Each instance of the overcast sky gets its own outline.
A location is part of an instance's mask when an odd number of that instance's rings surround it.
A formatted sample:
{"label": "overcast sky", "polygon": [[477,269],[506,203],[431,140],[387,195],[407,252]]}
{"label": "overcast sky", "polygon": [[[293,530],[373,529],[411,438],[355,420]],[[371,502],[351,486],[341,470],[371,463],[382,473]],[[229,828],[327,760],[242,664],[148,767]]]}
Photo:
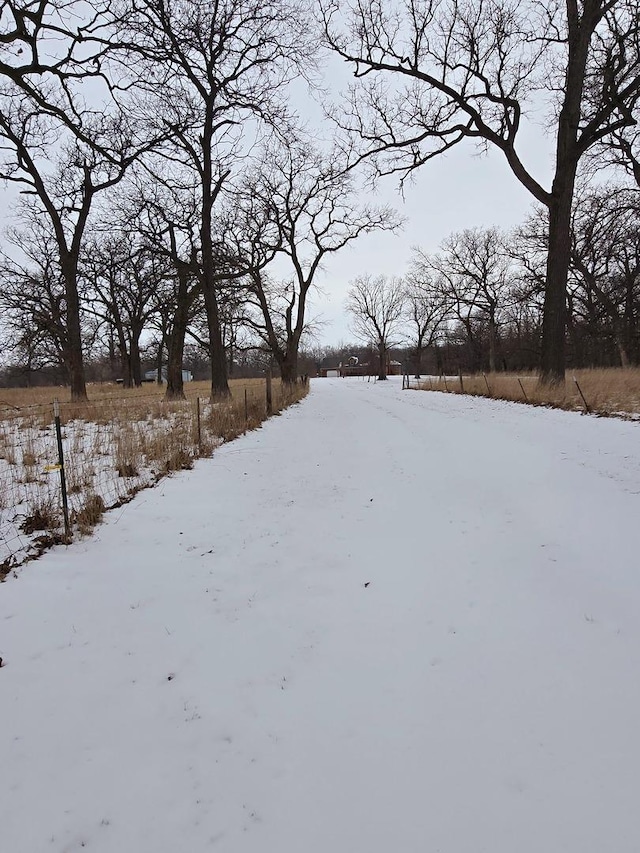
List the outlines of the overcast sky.
{"label": "overcast sky", "polygon": [[[404,228],[396,234],[382,232],[362,237],[328,260],[318,278],[319,287],[312,296],[310,314],[321,317],[323,323],[315,337],[319,345],[335,345],[354,341],[344,307],[349,282],[362,273],[403,276],[407,270],[412,247],[419,246],[428,251],[436,251],[442,240],[450,234],[471,227],[499,226],[508,229],[522,222],[535,200],[515,178],[501,152],[490,148],[487,154],[478,154],[472,142],[465,141],[446,154],[436,158],[414,172],[413,179],[406,182],[403,195],[399,193],[397,176],[380,180],[377,200],[368,193],[365,202],[392,205],[405,220]],[[550,189],[554,140],[542,128],[544,107],[540,103],[538,116],[523,115],[517,150],[525,166],[545,188]],[[339,103],[339,93],[347,88],[352,78],[348,65],[333,57],[326,57],[323,84],[335,104]],[[326,132],[327,125],[322,123],[321,110],[309,97],[306,93],[293,94],[293,101],[300,114]]]}
{"label": "overcast sky", "polygon": [[428,251],[436,251],[440,242],[450,233],[472,227],[494,225],[509,228],[520,223],[528,212],[534,200],[513,176],[502,156],[493,150],[486,156],[474,155],[473,146],[463,146],[429,163],[420,169],[413,184],[406,185],[403,201],[392,178],[386,179],[380,186],[379,201],[394,206],[406,220],[404,228],[396,234],[383,232],[365,236],[329,260],[318,279],[321,290],[314,294],[311,313],[323,317],[323,325],[317,336],[318,344],[335,345],[353,340],[344,306],[349,281],[363,273],[393,275],[402,275],[406,272],[412,246],[419,246]]}

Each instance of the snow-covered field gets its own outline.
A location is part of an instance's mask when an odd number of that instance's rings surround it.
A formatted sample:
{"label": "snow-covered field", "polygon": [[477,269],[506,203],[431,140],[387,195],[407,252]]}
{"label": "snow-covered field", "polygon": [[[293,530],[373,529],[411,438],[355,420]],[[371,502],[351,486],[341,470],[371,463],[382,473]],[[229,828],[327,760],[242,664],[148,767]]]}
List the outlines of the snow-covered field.
{"label": "snow-covered field", "polygon": [[0,586],[0,849],[9,853],[89,850],[102,853],[396,853],[637,853],[640,849],[640,559],[640,430],[639,425],[480,399],[400,390],[398,381],[317,380],[306,401],[109,514],[92,539],[55,549]]}
{"label": "snow-covered field", "polygon": [[[180,454],[179,459],[189,460],[198,454],[193,403],[174,402],[165,407],[158,400],[154,413],[134,418],[119,400],[109,412],[99,406],[93,413],[96,420],[69,419],[62,431],[69,512],[73,521],[93,497],[98,496],[107,508],[128,501],[133,494],[153,484],[176,465],[171,460]],[[0,420],[0,578],[4,573],[2,569],[18,565],[42,550],[39,539],[57,534],[59,542],[64,530],[57,444],[54,424],[40,414],[31,417]],[[212,448],[221,443],[219,438],[208,435],[204,422],[205,443]],[[203,402],[203,421],[210,411],[209,402]]]}

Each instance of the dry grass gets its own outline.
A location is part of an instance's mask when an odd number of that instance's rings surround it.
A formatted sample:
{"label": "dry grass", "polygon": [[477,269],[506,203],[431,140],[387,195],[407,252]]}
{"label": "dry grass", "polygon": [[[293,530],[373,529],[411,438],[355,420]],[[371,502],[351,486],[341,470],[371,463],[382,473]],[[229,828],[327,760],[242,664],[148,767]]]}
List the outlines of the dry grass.
{"label": "dry grass", "polygon": [[60,512],[59,508],[54,501],[49,499],[40,501],[33,506],[31,514],[26,517],[23,522],[21,528],[23,533],[30,534],[37,531],[45,531],[49,532],[57,529],[60,523]]}
{"label": "dry grass", "polygon": [[[87,533],[100,519],[104,510],[130,500],[134,494],[172,472],[191,468],[196,458],[210,455],[217,446],[259,426],[267,417],[265,379],[232,381],[232,400],[211,404],[208,383],[189,383],[189,400],[164,403],[161,388],[154,385],[136,391],[110,385],[111,394],[84,404],[60,404],[68,499],[72,524],[79,533]],[[4,571],[61,539],[62,514],[52,400],[54,388],[12,391],[11,408],[0,409],[0,564]],[[290,390],[273,380],[273,413],[305,397],[309,386],[299,385]],[[39,529],[47,532],[47,540],[32,535]],[[41,401],[45,394],[50,395],[46,404]]]}
{"label": "dry grass", "polygon": [[540,385],[536,375],[531,373],[513,374],[494,373],[469,376],[463,374],[462,387],[458,377],[432,377],[422,380],[419,387],[423,390],[445,391],[489,397],[577,411],[589,411],[599,415],[635,418],[640,417],[640,368],[612,368],[608,369],[585,369],[568,372],[564,385],[547,387]]}
{"label": "dry grass", "polygon": [[[71,403],[67,402],[69,397],[69,389],[64,386],[47,386],[30,388],[10,388],[0,389],[0,414],[3,419],[13,415],[24,416],[24,409],[50,407],[54,399],[60,399],[62,408],[75,413]],[[104,404],[107,412],[109,403],[115,402],[120,406],[136,402],[149,408],[151,401],[162,402],[166,386],[155,383],[144,383],[140,388],[126,389],[117,383],[106,382],[104,383],[88,383],[87,390],[90,405]],[[244,396],[244,388],[252,395],[264,388],[265,381],[262,377],[251,379],[232,379],[229,383],[233,398],[238,400]],[[194,400],[197,396],[207,398],[210,393],[210,381],[186,382],[183,389],[188,400]],[[274,389],[280,380],[274,380]],[[83,404],[73,404],[81,408]]]}
{"label": "dry grass", "polygon": [[101,520],[106,507],[101,495],[91,494],[86,497],[82,507],[74,511],[71,517],[71,521],[77,528],[78,532],[82,535],[88,535],[92,530]]}

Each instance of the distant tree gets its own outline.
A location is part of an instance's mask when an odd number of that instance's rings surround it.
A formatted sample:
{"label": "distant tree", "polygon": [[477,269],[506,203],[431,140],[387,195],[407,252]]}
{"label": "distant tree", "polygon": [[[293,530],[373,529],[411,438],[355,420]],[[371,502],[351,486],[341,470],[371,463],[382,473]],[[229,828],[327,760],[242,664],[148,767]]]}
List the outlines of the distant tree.
{"label": "distant tree", "polygon": [[285,383],[295,383],[298,371],[298,354],[302,337],[310,331],[307,303],[322,263],[365,234],[381,230],[395,230],[399,225],[399,217],[389,208],[359,203],[355,174],[344,170],[335,154],[323,154],[301,141],[280,147],[264,160],[272,164],[246,196],[252,215],[245,242],[252,247],[253,257],[245,262],[248,269],[248,292],[250,303],[258,310],[253,316],[253,325],[272,353]]}
{"label": "distant tree", "polygon": [[165,400],[184,399],[183,368],[185,341],[188,329],[195,315],[202,313],[202,273],[197,192],[194,186],[164,179],[161,171],[154,168],[155,176],[134,175],[114,212],[115,221],[136,232],[145,257],[155,259],[159,268],[149,320],[158,335],[156,361],[160,379],[166,351],[166,381]]}
{"label": "distant tree", "polygon": [[582,290],[576,289],[575,297],[588,306],[591,317],[599,327],[599,337],[603,338],[603,322],[609,325],[622,368],[638,360],[640,340],[640,193],[623,187],[605,186],[585,193],[577,200],[572,219],[572,249],[571,262],[575,277],[582,286]]}
{"label": "distant tree", "polygon": [[415,351],[415,377],[419,379],[422,369],[422,358],[424,350],[434,345],[451,315],[453,306],[445,288],[441,286],[428,255],[420,249],[414,249],[409,272],[405,278],[405,302],[408,322],[413,331],[413,344]]}
{"label": "distant tree", "polygon": [[156,299],[166,276],[166,269],[163,265],[161,257],[144,246],[137,235],[129,231],[112,231],[105,234],[94,236],[86,246],[81,263],[81,274],[84,281],[85,300],[92,313],[114,331],[120,357],[123,383],[124,387],[139,387],[142,383],[140,343],[144,330],[157,307]]}
{"label": "distant tree", "polygon": [[76,136],[59,117],[57,108],[45,109],[36,105],[20,90],[10,86],[0,89],[0,143],[4,157],[0,164],[0,177],[12,184],[30,200],[25,209],[27,221],[34,219],[36,208],[49,222],[57,250],[57,260],[65,287],[67,358],[72,400],[86,399],[80,318],[81,309],[78,282],[80,258],[96,197],[118,184],[130,166],[153,143],[140,141],[129,119],[122,115],[114,117],[107,114],[96,118],[89,110],[78,108],[77,121],[82,133]]}
{"label": "distant tree", "polygon": [[0,175],[38,205],[43,215],[49,219],[58,252],[58,261],[65,287],[67,362],[72,400],[86,399],[78,286],[78,263],[89,218],[96,196],[118,183],[131,163],[152,144],[141,138],[139,121],[132,113],[131,103],[127,109],[113,97],[127,89],[107,74],[107,56],[114,31],[116,6],[109,0],[90,4],[76,0],[5,0],[0,10],[0,144],[3,154]]}
{"label": "distant tree", "polygon": [[[603,185],[595,188],[582,181],[575,196],[571,222],[571,256],[567,292],[567,327],[572,359],[576,364],[609,363],[608,345],[612,340],[621,364],[625,365],[639,358],[638,326],[640,286],[639,274],[640,194],[628,185]],[[510,254],[517,265],[517,314],[531,331],[536,327],[535,315],[541,311],[541,296],[544,286],[544,261],[547,237],[546,221],[548,214],[545,208],[538,207],[529,215],[524,223],[511,234],[508,244]]]}
{"label": "distant tree", "polygon": [[56,243],[46,223],[35,217],[28,228],[8,231],[8,240],[13,248],[0,261],[0,312],[5,335],[4,348],[5,359],[10,353],[12,359],[29,373],[50,366],[61,366],[68,379],[70,366],[65,284],[59,267]]}
{"label": "distant tree", "polygon": [[497,228],[473,228],[452,234],[443,241],[440,253],[431,257],[430,263],[443,291],[445,301],[452,305],[459,320],[464,327],[471,344],[474,338],[474,327],[485,326],[488,333],[488,362],[490,371],[495,371],[497,366],[497,350],[501,312],[510,299],[511,274],[509,257],[505,249],[504,236]]}
{"label": "distant tree", "polygon": [[387,380],[387,353],[390,348],[398,345],[405,307],[405,291],[402,279],[396,278],[388,278],[382,275],[377,276],[363,275],[351,282],[345,309],[351,314],[352,330],[358,340],[376,347],[379,359],[379,367],[378,380]]}

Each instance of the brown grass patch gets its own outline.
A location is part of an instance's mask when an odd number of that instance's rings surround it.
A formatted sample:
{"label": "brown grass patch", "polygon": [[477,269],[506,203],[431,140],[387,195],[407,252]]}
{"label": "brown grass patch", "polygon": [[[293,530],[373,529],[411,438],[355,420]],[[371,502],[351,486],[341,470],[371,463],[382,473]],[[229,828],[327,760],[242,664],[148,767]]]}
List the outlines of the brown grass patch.
{"label": "brown grass patch", "polygon": [[421,390],[447,391],[514,401],[575,411],[589,411],[602,416],[635,417],[640,416],[640,368],[611,368],[607,369],[587,369],[568,371],[564,384],[549,386],[541,386],[536,375],[531,373],[511,374],[499,373],[462,376],[462,389],[459,377],[430,377],[422,379],[419,386]]}
{"label": "brown grass patch", "polygon": [[[186,401],[163,402],[164,389],[154,385],[129,391],[117,386],[93,386],[89,391],[95,399],[86,404],[60,403],[67,488],[72,526],[82,534],[90,531],[107,508],[122,505],[137,492],[152,485],[171,472],[191,468],[196,457],[208,456],[221,444],[259,426],[266,418],[266,381],[262,379],[231,381],[232,396],[227,402],[209,401],[209,383],[188,383]],[[5,552],[0,554],[4,575],[21,562],[55,543],[69,540],[61,534],[62,512],[57,469],[57,447],[53,422],[53,398],[61,389],[39,388],[8,392],[13,404],[0,409],[0,506],[10,509],[21,505],[22,532],[31,538],[26,543],[18,537],[7,538],[3,529]],[[273,379],[272,392],[274,414],[305,397],[309,384],[298,384],[290,388]],[[105,394],[101,397],[95,393],[97,387]]]}
{"label": "brown grass patch", "polygon": [[37,531],[52,531],[57,530],[61,522],[61,518],[59,508],[53,501],[48,500],[44,500],[33,506],[30,514],[25,518],[20,527],[25,534],[31,534]]}
{"label": "brown grass patch", "polygon": [[72,513],[71,520],[72,524],[76,525],[79,533],[86,536],[101,520],[106,508],[104,501],[99,494],[88,495],[81,509],[77,510]]}
{"label": "brown grass patch", "polygon": [[163,473],[169,473],[173,471],[185,470],[189,470],[193,468],[193,458],[185,449],[177,449],[174,453],[164,460]]}

